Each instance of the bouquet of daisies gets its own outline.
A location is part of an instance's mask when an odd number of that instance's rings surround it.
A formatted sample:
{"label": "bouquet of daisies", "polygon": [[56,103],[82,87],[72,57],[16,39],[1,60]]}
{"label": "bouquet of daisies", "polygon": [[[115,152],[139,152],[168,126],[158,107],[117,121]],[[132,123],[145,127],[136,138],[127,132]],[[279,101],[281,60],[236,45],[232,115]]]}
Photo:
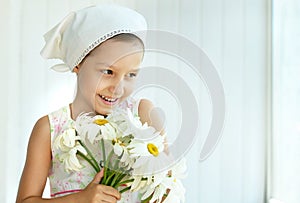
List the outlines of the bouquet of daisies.
{"label": "bouquet of daisies", "polygon": [[[87,113],[79,115],[75,123],[75,129],[70,129],[65,131],[55,139],[54,146],[60,149],[64,153],[58,158],[64,163],[66,171],[79,171],[83,166],[81,161],[85,160],[92,166],[96,173],[104,167],[104,175],[100,183],[106,185],[111,186],[117,189],[122,193],[126,191],[138,191],[142,196],[142,202],[170,202],[174,203],[179,202],[184,202],[184,194],[185,190],[180,180],[184,177],[186,167],[184,158],[173,165],[174,161],[166,151],[164,142],[165,136],[156,131],[153,127],[141,123],[138,116],[133,115],[129,109],[125,110],[120,110],[115,111],[105,118],[100,115],[93,116]],[[84,159],[77,159],[80,157]]]}

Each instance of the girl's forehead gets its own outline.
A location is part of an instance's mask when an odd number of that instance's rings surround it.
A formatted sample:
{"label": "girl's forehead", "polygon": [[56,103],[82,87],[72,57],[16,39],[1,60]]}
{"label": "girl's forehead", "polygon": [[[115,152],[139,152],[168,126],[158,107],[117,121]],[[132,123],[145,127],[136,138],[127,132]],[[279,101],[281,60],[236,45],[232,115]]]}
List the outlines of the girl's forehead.
{"label": "girl's forehead", "polygon": [[104,63],[108,65],[111,65],[127,57],[135,55],[139,55],[143,54],[143,47],[138,44],[138,43],[133,42],[110,40],[108,40],[103,43],[94,49],[89,55],[98,59],[100,63]]}

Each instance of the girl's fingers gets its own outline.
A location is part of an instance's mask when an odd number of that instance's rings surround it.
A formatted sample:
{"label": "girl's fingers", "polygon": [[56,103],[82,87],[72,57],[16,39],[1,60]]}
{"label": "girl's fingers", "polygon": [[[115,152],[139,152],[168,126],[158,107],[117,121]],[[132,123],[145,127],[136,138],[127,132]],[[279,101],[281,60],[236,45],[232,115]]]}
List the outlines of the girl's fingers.
{"label": "girl's fingers", "polygon": [[107,195],[105,195],[102,197],[102,201],[105,202],[112,203],[116,203],[117,201],[117,199],[115,197]]}
{"label": "girl's fingers", "polygon": [[102,190],[103,193],[107,195],[112,196],[119,200],[121,198],[121,194],[115,189],[112,187],[103,185]]}
{"label": "girl's fingers", "polygon": [[103,168],[99,173],[96,174],[92,182],[98,184],[99,184],[99,183],[101,180],[103,176],[104,170]]}
{"label": "girl's fingers", "polygon": [[104,169],[103,169],[98,173],[96,174],[94,178],[88,186],[85,191],[87,192],[87,196],[91,197],[95,197],[99,202],[99,200],[105,202],[111,203],[115,203],[121,198],[121,194],[115,189],[113,187],[100,184],[99,183],[103,177],[104,173]]}

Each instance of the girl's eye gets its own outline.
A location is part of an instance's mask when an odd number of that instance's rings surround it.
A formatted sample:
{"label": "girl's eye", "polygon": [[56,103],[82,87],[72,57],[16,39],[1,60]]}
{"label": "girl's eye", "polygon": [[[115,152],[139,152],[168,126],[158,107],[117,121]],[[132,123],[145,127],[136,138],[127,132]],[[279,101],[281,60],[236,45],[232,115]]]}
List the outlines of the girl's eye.
{"label": "girl's eye", "polygon": [[106,70],[102,70],[100,71],[104,74],[112,75],[113,73],[113,71],[108,69],[104,69]]}
{"label": "girl's eye", "polygon": [[137,77],[137,73],[129,73],[127,74],[129,78],[133,78]]}

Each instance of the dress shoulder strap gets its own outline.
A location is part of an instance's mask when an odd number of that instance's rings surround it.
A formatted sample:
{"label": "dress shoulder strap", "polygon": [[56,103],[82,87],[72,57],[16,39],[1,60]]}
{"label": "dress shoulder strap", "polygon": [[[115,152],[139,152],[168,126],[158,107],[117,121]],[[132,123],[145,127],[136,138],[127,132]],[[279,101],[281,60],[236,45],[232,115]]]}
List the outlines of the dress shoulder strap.
{"label": "dress shoulder strap", "polygon": [[50,124],[50,130],[52,139],[53,138],[57,135],[60,134],[66,129],[70,127],[70,125],[73,125],[73,121],[71,118],[70,113],[70,109],[69,105],[67,105],[49,114],[48,115],[49,120]]}

